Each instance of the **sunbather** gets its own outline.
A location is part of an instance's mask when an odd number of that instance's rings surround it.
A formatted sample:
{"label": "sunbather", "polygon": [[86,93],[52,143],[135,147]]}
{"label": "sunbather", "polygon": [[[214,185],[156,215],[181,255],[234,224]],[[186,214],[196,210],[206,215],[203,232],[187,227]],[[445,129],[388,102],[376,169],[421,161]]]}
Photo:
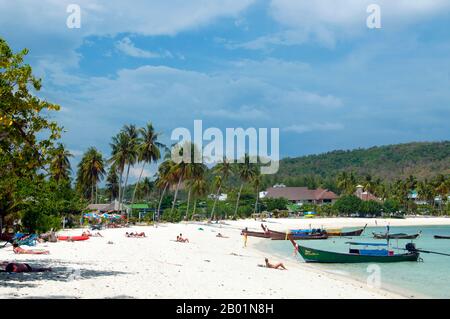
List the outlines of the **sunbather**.
{"label": "sunbather", "polygon": [[229,237],[225,236],[220,233],[219,232],[216,236],[216,237],[223,238],[227,238]]}
{"label": "sunbather", "polygon": [[13,249],[14,253],[19,254],[36,254],[34,255],[41,254],[49,254],[49,251],[43,250],[33,250],[31,249],[29,250],[21,248],[17,243],[14,243],[13,245]]}
{"label": "sunbather", "polygon": [[85,230],[82,234],[83,237],[103,237],[99,232],[93,233],[91,233],[88,229],[86,232]]}
{"label": "sunbather", "polygon": [[29,264],[25,263],[17,263],[3,262],[1,263],[0,272],[20,273],[25,272],[45,272],[52,271],[52,269],[50,268],[32,268]]}
{"label": "sunbather", "polygon": [[146,237],[145,233],[144,232],[138,233],[137,232],[135,233],[131,232],[131,233],[126,232],[126,237],[132,237],[136,238],[141,237]]}
{"label": "sunbather", "polygon": [[279,262],[281,263],[273,264],[269,263],[269,262],[268,258],[265,258],[265,264],[267,268],[278,269],[287,270],[283,264],[283,263]]}
{"label": "sunbather", "polygon": [[177,242],[180,242],[187,243],[185,242],[189,243],[189,239],[187,238],[183,238],[181,232],[179,236],[177,236]]}

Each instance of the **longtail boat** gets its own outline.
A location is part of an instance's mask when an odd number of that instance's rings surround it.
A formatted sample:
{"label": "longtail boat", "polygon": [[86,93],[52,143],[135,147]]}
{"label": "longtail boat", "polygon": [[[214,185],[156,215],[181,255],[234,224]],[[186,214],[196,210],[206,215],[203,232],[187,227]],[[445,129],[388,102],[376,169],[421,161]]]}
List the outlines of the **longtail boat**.
{"label": "longtail boat", "polygon": [[247,234],[245,235],[253,237],[267,238],[270,238],[270,236],[268,232],[264,232],[250,231],[246,230],[248,229],[244,229],[241,231],[241,235]]}
{"label": "longtail boat", "polygon": [[352,231],[343,232],[342,230],[325,230],[328,236],[331,237],[344,237],[361,236],[367,226],[367,223],[364,228]]}
{"label": "longtail boat", "polygon": [[440,235],[434,235],[434,238],[437,239],[450,239],[450,236]]}
{"label": "longtail boat", "polygon": [[419,236],[421,232],[420,232],[416,234],[394,233],[396,234],[382,233],[373,233],[373,238],[378,239],[415,239]]}
{"label": "longtail boat", "polygon": [[269,234],[271,239],[274,240],[288,240],[291,238],[295,240],[320,240],[327,239],[328,235],[327,234],[323,232],[313,233],[295,233],[295,234],[291,232],[281,232],[269,230]]}
{"label": "longtail boat", "polygon": [[[414,244],[408,243],[406,246],[407,253],[395,254],[393,251],[389,250],[387,244],[367,243],[362,243],[350,242],[349,245],[364,246],[364,249],[355,249],[349,248],[349,253],[342,253],[320,250],[299,245],[295,241],[291,239],[291,241],[295,248],[306,262],[327,263],[382,263],[393,262],[416,261],[418,260],[420,253],[415,248]],[[367,249],[368,246],[375,246],[384,247],[381,249]]]}

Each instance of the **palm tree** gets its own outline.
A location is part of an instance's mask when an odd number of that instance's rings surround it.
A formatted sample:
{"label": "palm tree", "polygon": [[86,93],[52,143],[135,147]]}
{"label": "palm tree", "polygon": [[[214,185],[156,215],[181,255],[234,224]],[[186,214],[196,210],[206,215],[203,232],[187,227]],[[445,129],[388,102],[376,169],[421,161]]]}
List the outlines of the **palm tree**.
{"label": "palm tree", "polygon": [[152,190],[154,186],[154,183],[147,177],[145,177],[142,182],[141,182],[139,187],[142,192],[142,195],[145,199],[147,202],[149,199],[150,193]]}
{"label": "palm tree", "polygon": [[254,177],[256,173],[255,168],[255,166],[250,163],[250,158],[248,154],[245,154],[245,156],[242,163],[238,163],[237,166],[237,173],[241,181],[241,183],[238,194],[236,204],[235,210],[234,217],[236,217],[238,212],[239,202],[241,194],[244,184],[250,181]]}
{"label": "palm tree", "polygon": [[160,134],[155,132],[152,124],[148,122],[146,127],[140,129],[139,132],[141,136],[141,140],[138,149],[138,161],[143,163],[141,171],[137,182],[134,189],[131,204],[132,206],[134,203],[136,192],[144,170],[146,164],[149,163],[155,162],[161,158],[161,148],[165,148],[165,145],[157,141],[160,135]]}
{"label": "palm tree", "polygon": [[132,141],[130,136],[136,136],[132,131],[130,135],[123,130],[112,138],[112,143],[110,143],[112,150],[111,157],[108,161],[115,166],[119,174],[119,194],[118,198],[119,204],[119,210],[122,210],[122,203],[125,191],[126,184],[125,182],[125,187],[122,187],[123,179],[123,174],[125,170],[125,167],[128,163],[128,168],[126,178],[127,181],[128,177],[131,164],[135,160],[136,156],[136,141]]}
{"label": "palm tree", "polygon": [[356,179],[353,173],[353,172],[348,173],[344,171],[338,175],[337,181],[337,185],[341,192],[348,195],[353,193],[356,185]]}
{"label": "palm tree", "polygon": [[[204,195],[206,191],[206,183],[204,175],[207,169],[206,165],[199,163],[189,163],[186,168],[185,180],[187,180],[188,194],[188,199],[186,212],[185,217],[186,221],[188,219],[189,205],[190,201],[191,193],[193,193],[195,199],[195,203],[198,196]],[[195,204],[194,206],[194,214],[195,212]]]}
{"label": "palm tree", "polygon": [[63,144],[59,143],[53,154],[53,158],[50,164],[50,173],[52,178],[58,183],[63,180],[69,180],[71,172],[71,166],[69,158],[73,156],[64,146]]}
{"label": "palm tree", "polygon": [[[105,173],[103,155],[95,148],[91,146],[84,155],[79,165],[80,175],[84,183],[89,183],[91,187],[91,203],[97,203],[97,187],[98,183],[103,177]],[[95,201],[93,200],[95,196]]]}
{"label": "palm tree", "polygon": [[[193,170],[192,175],[190,182],[190,187],[191,187],[194,198],[194,207],[192,216],[193,218],[196,212],[196,210],[197,202],[198,198],[205,195],[207,191],[207,183],[205,179],[206,166],[204,164],[196,163],[195,162],[195,166]],[[186,220],[188,216],[186,214]]]}
{"label": "palm tree", "polygon": [[257,213],[258,211],[259,192],[262,180],[259,167],[258,166],[255,170],[255,174],[252,179],[252,183],[256,193],[256,198],[255,202],[254,213]]}
{"label": "palm tree", "polygon": [[[178,144],[174,146],[174,152],[178,152],[178,155],[182,157],[181,161],[173,166],[170,172],[177,181],[175,192],[172,204],[171,213],[173,213],[175,206],[178,193],[182,180],[187,177],[189,173],[190,166],[189,164],[194,162],[195,146],[192,142],[186,142],[182,145]],[[185,161],[183,152],[187,149],[190,152],[189,161]]]}
{"label": "palm tree", "polygon": [[224,157],[221,163],[219,163],[214,167],[213,171],[216,175],[215,182],[215,184],[217,188],[216,196],[215,196],[212,210],[211,215],[211,220],[215,219],[215,209],[222,187],[227,180],[233,173],[232,165],[227,161],[226,157]]}
{"label": "palm tree", "polygon": [[439,174],[436,178],[434,183],[435,187],[435,191],[440,197],[440,207],[441,209],[445,206],[443,204],[446,202],[447,198],[450,188],[447,181],[446,180],[445,176],[441,174]]}
{"label": "palm tree", "polygon": [[174,183],[174,175],[172,174],[173,168],[175,164],[172,160],[168,159],[166,159],[163,163],[159,165],[158,170],[156,181],[156,187],[161,190],[162,189],[158,206],[157,215],[158,213],[158,221],[159,219],[160,212],[162,201],[166,192],[167,188]]}
{"label": "palm tree", "polygon": [[136,126],[131,124],[132,125],[125,125],[123,129],[123,133],[127,136],[128,144],[127,146],[128,150],[128,156],[126,157],[125,164],[127,164],[127,171],[123,190],[122,194],[122,198],[120,199],[120,203],[123,203],[128,181],[130,169],[136,162],[138,155],[138,146],[140,142],[138,128],[137,130]]}
{"label": "palm tree", "polygon": [[370,174],[367,174],[364,179],[363,186],[364,186],[364,190],[368,192],[373,193],[374,191],[374,183]]}
{"label": "palm tree", "polygon": [[119,183],[117,173],[117,168],[113,165],[111,165],[109,169],[108,174],[106,181],[106,188],[110,196],[110,200],[113,201],[118,197],[119,191]]}

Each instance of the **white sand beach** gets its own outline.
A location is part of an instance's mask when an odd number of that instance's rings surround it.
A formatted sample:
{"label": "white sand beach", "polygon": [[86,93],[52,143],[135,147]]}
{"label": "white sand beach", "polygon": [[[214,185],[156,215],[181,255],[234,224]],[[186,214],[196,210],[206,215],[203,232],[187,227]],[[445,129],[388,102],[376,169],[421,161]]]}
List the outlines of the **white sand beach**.
{"label": "white sand beach", "polygon": [[[38,244],[36,248],[49,250],[51,255],[15,255],[10,245],[0,250],[0,261],[26,262],[33,266],[52,267],[53,271],[48,273],[30,273],[14,274],[0,273],[0,298],[371,298],[402,298],[403,296],[380,289],[371,289],[364,283],[337,275],[324,272],[312,265],[280,259],[257,250],[255,246],[262,239],[249,237],[248,245],[245,249],[240,231],[244,227],[260,230],[261,221],[249,220],[225,221],[226,225],[198,223],[162,224],[158,226],[135,226],[130,228],[108,229],[100,231],[104,237],[94,237],[82,242],[65,242]],[[328,218],[324,219],[269,219],[266,224],[273,230],[282,230],[292,227],[340,227],[375,226],[375,219]],[[410,218],[402,219],[376,220],[378,226],[425,225],[450,225],[450,218]],[[284,271],[258,267],[266,256],[273,262],[282,261],[289,270]],[[124,235],[126,231],[145,232],[148,238],[128,238]],[[179,233],[190,239],[190,243],[181,243],[174,241]],[[60,234],[81,235],[82,229],[60,231]],[[230,238],[216,238],[218,232]]]}

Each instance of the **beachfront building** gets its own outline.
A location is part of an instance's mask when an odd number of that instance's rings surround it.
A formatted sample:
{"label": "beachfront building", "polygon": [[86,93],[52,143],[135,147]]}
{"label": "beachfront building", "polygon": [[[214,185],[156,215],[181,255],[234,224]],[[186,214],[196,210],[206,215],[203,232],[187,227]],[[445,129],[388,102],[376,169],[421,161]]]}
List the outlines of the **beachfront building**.
{"label": "beachfront building", "polygon": [[144,203],[135,203],[137,204],[129,205],[124,205],[125,210],[127,214],[127,216],[132,216],[133,214],[131,213],[136,212],[138,213],[138,217],[139,219],[146,215],[149,211],[150,213],[150,207],[148,204]]}
{"label": "beachfront building", "polygon": [[99,214],[104,213],[116,211],[119,211],[119,204],[117,200],[114,200],[116,201],[106,204],[89,204],[85,209],[85,211],[94,212]]}
{"label": "beachfront building", "polygon": [[364,191],[364,186],[360,185],[356,185],[356,190],[354,194],[356,196],[360,199],[364,201],[371,201],[369,200],[376,201],[381,201],[381,200],[371,193],[367,191]]}
{"label": "beachfront building", "polygon": [[228,197],[229,196],[225,193],[222,193],[218,195],[216,194],[212,194],[208,195],[208,198],[211,199],[216,199],[216,196],[218,201],[226,201]]}
{"label": "beachfront building", "polygon": [[267,189],[264,197],[269,198],[284,198],[288,200],[293,203],[300,204],[305,204],[307,203],[320,205],[326,203],[332,203],[339,198],[335,193],[326,189],[319,188],[317,189],[309,189],[306,187],[288,187],[284,186],[276,185],[278,187],[272,187]]}

